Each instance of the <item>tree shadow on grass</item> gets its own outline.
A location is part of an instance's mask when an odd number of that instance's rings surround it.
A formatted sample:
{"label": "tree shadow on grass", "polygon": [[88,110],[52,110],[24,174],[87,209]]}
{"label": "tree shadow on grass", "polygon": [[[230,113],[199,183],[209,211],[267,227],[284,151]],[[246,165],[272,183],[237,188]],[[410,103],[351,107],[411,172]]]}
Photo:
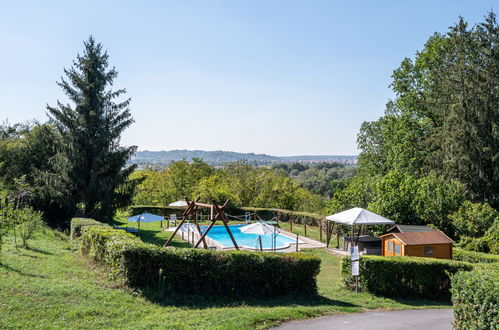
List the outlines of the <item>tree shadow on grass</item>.
{"label": "tree shadow on grass", "polygon": [[35,278],[47,278],[47,276],[35,274],[28,273],[24,272],[21,270],[16,269],[8,265],[1,263],[0,264],[0,268],[3,268],[7,270],[7,271],[14,272],[22,276],[25,276]]}
{"label": "tree shadow on grass", "polygon": [[54,255],[53,253],[43,250],[28,246],[24,247],[25,250],[26,248],[26,250],[42,254],[47,255]]}
{"label": "tree shadow on grass", "polygon": [[309,307],[320,306],[333,306],[347,308],[360,307],[347,302],[330,299],[324,296],[316,295],[301,296],[291,295],[268,298],[248,298],[244,299],[235,297],[209,297],[193,294],[187,294],[183,295],[179,294],[165,297],[158,296],[158,292],[153,290],[143,290],[142,295],[149,300],[154,303],[164,307],[182,307],[200,309],[249,306],[258,307],[292,307],[305,306]]}

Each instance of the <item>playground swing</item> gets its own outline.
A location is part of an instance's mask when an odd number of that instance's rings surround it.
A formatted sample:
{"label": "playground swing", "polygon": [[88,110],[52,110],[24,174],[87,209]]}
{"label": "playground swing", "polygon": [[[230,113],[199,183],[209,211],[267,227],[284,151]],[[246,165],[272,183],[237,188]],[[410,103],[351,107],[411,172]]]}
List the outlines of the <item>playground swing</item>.
{"label": "playground swing", "polygon": [[[236,242],[230,228],[228,224],[228,220],[224,212],[224,211],[230,201],[228,200],[222,205],[218,205],[214,200],[212,204],[199,203],[200,197],[199,197],[194,201],[189,201],[186,197],[187,207],[183,213],[183,218],[179,225],[178,225],[170,238],[165,242],[164,247],[168,246],[175,236],[188,217],[194,219],[197,228],[200,236],[201,236],[193,248],[197,248],[203,241],[203,247],[207,250],[208,246],[205,239],[206,236],[215,224],[217,220],[221,220],[225,227],[233,243],[236,250],[239,250],[239,247]],[[198,222],[197,211],[199,207],[204,208],[210,208],[210,220],[211,222],[207,229],[203,232],[202,232]],[[216,216],[214,215],[216,210]]]}

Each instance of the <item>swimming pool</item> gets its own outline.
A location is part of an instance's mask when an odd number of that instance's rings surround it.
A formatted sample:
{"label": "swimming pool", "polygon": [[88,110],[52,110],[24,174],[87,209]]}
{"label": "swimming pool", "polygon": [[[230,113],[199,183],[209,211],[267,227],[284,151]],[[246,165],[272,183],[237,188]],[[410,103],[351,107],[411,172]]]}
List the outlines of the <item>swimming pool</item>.
{"label": "swimming pool", "polygon": [[[272,249],[272,238],[273,234],[262,235],[245,233],[242,233],[238,228],[245,226],[244,224],[242,225],[229,225],[230,228],[235,240],[239,246],[252,249],[260,249],[258,237],[261,236],[263,249]],[[226,247],[235,247],[224,225],[218,225],[220,226],[215,226],[208,232],[207,237]],[[276,234],[276,249],[280,249],[288,247],[290,243],[295,243],[297,240],[280,234]],[[206,230],[207,226],[201,226],[202,233]]]}

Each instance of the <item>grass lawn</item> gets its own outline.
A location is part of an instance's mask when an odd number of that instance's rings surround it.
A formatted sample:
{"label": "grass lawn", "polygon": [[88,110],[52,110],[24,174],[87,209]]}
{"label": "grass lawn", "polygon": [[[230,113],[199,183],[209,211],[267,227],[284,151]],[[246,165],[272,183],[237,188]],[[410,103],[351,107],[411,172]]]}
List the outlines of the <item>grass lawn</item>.
{"label": "grass lawn", "polygon": [[[398,301],[365,294],[356,294],[340,288],[339,259],[328,254],[323,250],[310,250],[304,252],[314,254],[322,259],[321,271],[318,277],[320,296],[306,298],[284,297],[268,301],[250,300],[243,301],[213,300],[190,296],[171,298],[160,301],[151,301],[141,294],[116,285],[107,278],[104,270],[89,263],[78,253],[77,244],[70,241],[66,235],[47,229],[42,233],[37,233],[27,249],[13,247],[13,237],[6,236],[0,264],[0,329],[20,328],[180,328],[252,329],[269,327],[284,321],[336,313],[359,312],[368,309],[395,309],[441,307],[449,305],[420,301]],[[158,232],[159,223],[144,224],[142,234],[145,240],[161,242],[171,233]],[[177,240],[174,245],[184,245]]]}

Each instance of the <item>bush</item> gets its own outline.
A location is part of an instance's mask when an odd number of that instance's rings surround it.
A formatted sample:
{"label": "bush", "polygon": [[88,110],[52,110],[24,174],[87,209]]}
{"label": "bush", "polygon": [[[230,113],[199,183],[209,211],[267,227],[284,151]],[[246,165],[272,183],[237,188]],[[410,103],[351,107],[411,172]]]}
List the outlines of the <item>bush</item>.
{"label": "bush", "polygon": [[489,270],[485,271],[480,270],[469,272],[460,272],[452,276],[452,297],[454,317],[454,329],[499,329],[498,319],[499,321],[499,270]]}
{"label": "bush", "polygon": [[469,201],[465,201],[459,209],[450,216],[452,220],[458,236],[465,236],[477,238],[485,235],[485,233],[495,222],[499,222],[499,212],[486,203],[473,203]]}
{"label": "bush", "polygon": [[[369,292],[378,295],[397,298],[421,298],[437,300],[445,300],[450,298],[450,280],[449,275],[461,271],[468,271],[474,269],[471,264],[464,262],[440,259],[411,257],[396,257],[362,256],[360,263],[360,267],[359,286],[360,290]],[[351,274],[351,262],[349,258],[343,258],[341,262],[341,271],[343,281],[347,288],[353,289],[355,285],[355,280]]]}
{"label": "bush", "polygon": [[14,210],[12,216],[13,220],[16,230],[20,237],[22,242],[22,247],[27,247],[27,242],[33,235],[36,231],[42,228],[43,224],[42,216],[42,212],[33,210],[31,207],[27,207]]}
{"label": "bush", "polygon": [[474,263],[494,263],[499,262],[499,256],[497,255],[485,253],[478,252],[468,251],[458,248],[453,248],[453,260],[464,261]]}
{"label": "bush", "polygon": [[277,254],[237,251],[228,251],[222,252],[197,249],[165,248],[142,242],[134,236],[118,230],[92,226],[84,228],[82,236],[82,252],[111,267],[112,273],[122,275],[129,286],[152,289],[159,294],[187,293],[211,296],[228,296],[240,298],[249,297],[269,297],[288,294],[317,294],[316,277],[320,268],[320,259],[298,253],[288,254]]}
{"label": "bush", "polygon": [[140,242],[140,239],[133,235],[122,230],[118,230],[103,226],[84,226],[81,231],[82,241],[81,249],[84,255],[88,255],[96,261],[103,263],[108,263],[108,242]]}
{"label": "bush", "polygon": [[109,226],[105,224],[90,218],[73,218],[71,219],[70,230],[70,235],[72,239],[75,239],[81,235],[81,229],[86,226]]}

